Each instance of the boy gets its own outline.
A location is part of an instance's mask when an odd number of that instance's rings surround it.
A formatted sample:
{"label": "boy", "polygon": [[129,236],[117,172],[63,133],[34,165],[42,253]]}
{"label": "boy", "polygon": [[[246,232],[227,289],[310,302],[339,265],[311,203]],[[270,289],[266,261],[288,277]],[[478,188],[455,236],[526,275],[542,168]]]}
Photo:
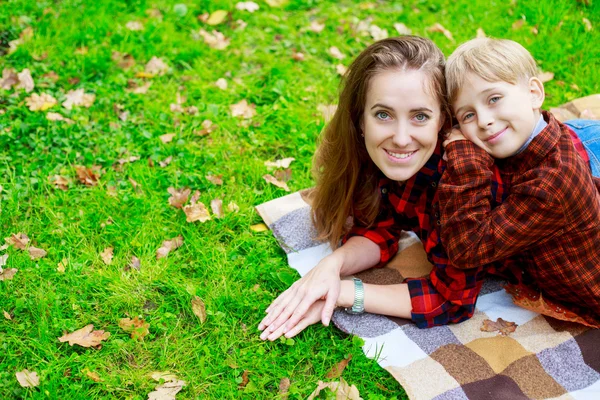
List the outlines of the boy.
{"label": "boy", "polygon": [[541,109],[544,99],[544,86],[536,76],[536,64],[529,52],[514,41],[484,38],[469,41],[459,47],[447,60],[446,73],[449,100],[460,127],[452,130],[444,144],[448,163],[438,189],[442,227],[442,241],[454,266],[463,270],[491,264],[490,269],[500,271],[509,276],[514,284],[541,294],[550,303],[560,303],[561,307],[546,311],[556,317],[576,314],[582,323],[599,326],[600,319],[600,179],[592,177],[588,161],[581,157],[573,144],[581,146],[569,128]]}

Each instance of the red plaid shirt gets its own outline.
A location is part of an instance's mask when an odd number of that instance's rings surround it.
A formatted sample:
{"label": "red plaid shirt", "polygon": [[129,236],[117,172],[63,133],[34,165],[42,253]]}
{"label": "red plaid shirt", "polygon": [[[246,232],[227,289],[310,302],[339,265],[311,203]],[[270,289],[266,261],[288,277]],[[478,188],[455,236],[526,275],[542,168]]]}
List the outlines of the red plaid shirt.
{"label": "red plaid shirt", "polygon": [[[417,174],[403,184],[384,178],[380,179],[381,205],[379,214],[372,226],[368,227],[355,226],[345,238],[360,236],[368,238],[379,246],[381,254],[379,266],[384,265],[395,255],[398,249],[398,239],[401,231],[411,231],[417,234],[423,244],[429,260],[434,266],[429,278],[413,279],[407,280],[412,302],[412,320],[421,328],[460,322],[471,317],[474,311],[476,298],[479,293],[485,274],[492,272],[508,278],[519,268],[513,259],[504,260],[500,268],[494,265],[487,265],[485,271],[482,265],[468,269],[459,269],[451,265],[440,237],[440,216],[437,185],[446,167],[446,162],[442,159],[443,151],[440,142],[429,160]],[[490,204],[495,207],[502,203],[508,190],[496,165],[492,165],[488,185],[491,189]],[[573,142],[579,153],[589,162],[587,155],[577,136],[571,132]]]}

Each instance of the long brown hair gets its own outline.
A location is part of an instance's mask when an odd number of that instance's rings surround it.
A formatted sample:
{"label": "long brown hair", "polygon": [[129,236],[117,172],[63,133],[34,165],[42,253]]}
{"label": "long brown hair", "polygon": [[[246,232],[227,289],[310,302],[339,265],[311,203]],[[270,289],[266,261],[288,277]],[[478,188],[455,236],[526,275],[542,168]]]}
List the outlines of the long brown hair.
{"label": "long brown hair", "polygon": [[347,73],[342,81],[338,107],[332,119],[322,133],[321,140],[314,159],[314,172],[317,186],[311,196],[313,211],[313,222],[317,230],[319,239],[328,241],[333,249],[337,248],[340,237],[345,233],[345,227],[348,217],[352,216],[355,222],[368,227],[375,221],[379,207],[379,194],[377,188],[380,172],[368,154],[361,135],[361,120],[364,110],[370,80],[377,74],[386,70],[421,70],[429,76],[429,90],[438,98],[442,111],[442,118],[448,118],[449,112],[446,99],[446,87],[444,75],[445,60],[443,54],[431,40],[420,37],[407,35],[378,41],[367,48],[352,62]]}

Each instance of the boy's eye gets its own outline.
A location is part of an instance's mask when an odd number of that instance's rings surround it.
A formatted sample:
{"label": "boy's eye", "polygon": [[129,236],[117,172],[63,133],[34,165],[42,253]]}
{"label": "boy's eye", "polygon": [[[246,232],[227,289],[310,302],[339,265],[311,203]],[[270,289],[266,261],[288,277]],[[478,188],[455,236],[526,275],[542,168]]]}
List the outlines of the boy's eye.
{"label": "boy's eye", "polygon": [[420,113],[416,115],[415,118],[418,122],[424,122],[428,120],[429,118],[429,116],[423,113]]}
{"label": "boy's eye", "polygon": [[380,111],[376,113],[376,117],[381,120],[386,120],[390,118],[390,116],[387,112],[383,111]]}
{"label": "boy's eye", "polygon": [[499,96],[495,96],[495,97],[490,98],[490,103],[492,103],[492,104],[497,102],[501,99],[500,98]]}

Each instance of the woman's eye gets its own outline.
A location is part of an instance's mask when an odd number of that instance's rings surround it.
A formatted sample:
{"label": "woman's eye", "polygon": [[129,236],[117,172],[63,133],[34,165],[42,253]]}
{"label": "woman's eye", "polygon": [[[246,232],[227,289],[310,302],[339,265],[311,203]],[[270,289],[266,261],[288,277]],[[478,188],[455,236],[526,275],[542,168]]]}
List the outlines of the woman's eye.
{"label": "woman's eye", "polygon": [[429,116],[425,114],[417,114],[415,117],[415,119],[419,122],[424,122],[428,120],[429,118]]}
{"label": "woman's eye", "polygon": [[386,120],[390,118],[390,116],[387,112],[383,111],[380,111],[376,113],[376,117],[381,120]]}

